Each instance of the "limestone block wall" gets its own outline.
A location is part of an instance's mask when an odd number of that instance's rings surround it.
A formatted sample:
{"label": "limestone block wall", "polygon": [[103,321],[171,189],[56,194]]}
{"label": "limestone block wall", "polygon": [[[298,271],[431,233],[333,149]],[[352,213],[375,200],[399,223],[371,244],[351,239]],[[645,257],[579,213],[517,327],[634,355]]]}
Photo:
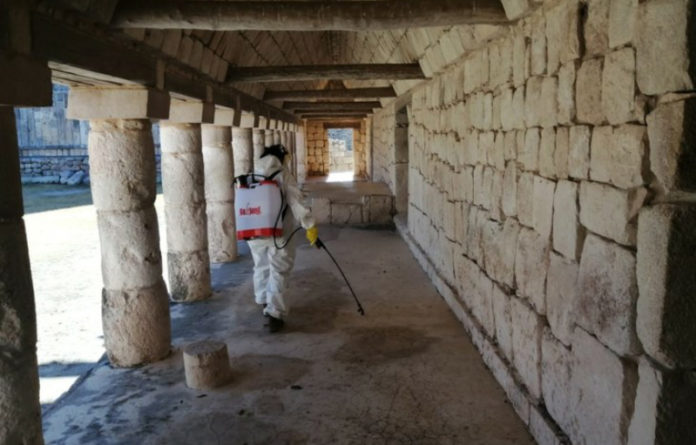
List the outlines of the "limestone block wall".
{"label": "limestone block wall", "polygon": [[[696,407],[696,388],[692,371],[696,362],[695,250],[696,192],[694,114],[696,110],[694,60],[689,59],[694,37],[690,0],[590,0],[549,0],[510,30],[414,91],[409,109],[409,189],[408,228],[403,232],[413,251],[468,332],[516,410],[539,443],[617,444],[658,443],[694,443],[696,436],[690,417]],[[394,110],[387,108],[374,115],[374,178],[390,184],[394,173]]]}
{"label": "limestone block wall", "polygon": [[353,143],[354,169],[355,175],[359,177],[367,177],[367,154],[368,150],[367,143],[367,125],[365,120],[361,120],[360,130],[356,129],[353,134]]}
{"label": "limestone block wall", "polygon": [[329,168],[330,171],[353,171],[354,164],[353,159],[353,150],[349,151],[344,140],[329,139],[329,157],[330,161]]}
{"label": "limestone block wall", "polygon": [[306,144],[306,154],[307,176],[322,176],[328,174],[330,161],[327,140],[327,133],[321,122],[313,121],[309,121],[306,126],[306,133],[307,137]]}

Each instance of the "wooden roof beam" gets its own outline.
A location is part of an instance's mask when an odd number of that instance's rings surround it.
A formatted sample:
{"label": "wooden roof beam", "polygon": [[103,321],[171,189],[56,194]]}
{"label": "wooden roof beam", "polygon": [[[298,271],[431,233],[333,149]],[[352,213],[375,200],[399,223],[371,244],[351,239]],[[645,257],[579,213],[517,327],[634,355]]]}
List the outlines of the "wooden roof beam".
{"label": "wooden roof beam", "polygon": [[396,97],[395,90],[391,87],[362,88],[348,89],[324,90],[295,90],[279,91],[267,90],[264,96],[264,100],[268,101],[277,100],[297,100],[326,99],[365,99],[387,97]]}
{"label": "wooden roof beam", "polygon": [[378,101],[371,101],[367,102],[285,102],[282,109],[289,110],[296,110],[300,109],[305,110],[313,110],[317,111],[336,110],[367,111],[370,112],[376,108],[381,108],[381,103]]}
{"label": "wooden roof beam", "polygon": [[111,22],[112,26],[123,28],[194,29],[232,31],[249,30],[296,31],[371,31],[419,27],[447,26],[473,24],[492,24],[507,23],[508,19],[500,0],[413,0],[361,1],[339,2],[323,0],[319,1],[238,1],[232,2],[210,1],[163,1],[121,0]]}
{"label": "wooden roof beam", "polygon": [[228,68],[227,82],[261,82],[323,80],[329,79],[342,80],[388,80],[411,79],[424,79],[425,75],[417,62],[410,64],[359,64],[337,65],[311,65],[240,67],[232,67]]}

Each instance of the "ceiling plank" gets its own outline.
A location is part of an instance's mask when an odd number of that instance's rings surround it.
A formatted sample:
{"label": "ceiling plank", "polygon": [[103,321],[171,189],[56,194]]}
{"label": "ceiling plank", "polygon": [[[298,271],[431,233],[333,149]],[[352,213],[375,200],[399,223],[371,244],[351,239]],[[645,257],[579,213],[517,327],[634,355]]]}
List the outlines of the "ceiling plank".
{"label": "ceiling plank", "polygon": [[371,111],[376,108],[381,108],[381,104],[379,101],[357,102],[298,102],[291,101],[283,103],[283,109],[288,110],[295,110],[299,109],[306,110],[360,110]]}
{"label": "ceiling plank", "polygon": [[238,67],[229,67],[228,72],[227,82],[270,82],[285,81],[318,80],[328,79],[339,80],[351,79],[356,80],[365,80],[414,79],[425,79],[423,72],[418,62],[409,64],[358,64],[336,65],[309,65]]}
{"label": "ceiling plank", "polygon": [[336,89],[328,90],[289,90],[279,91],[267,90],[263,99],[268,101],[273,100],[304,99],[302,100],[315,99],[363,99],[387,97],[396,97],[396,93],[392,87],[379,87],[375,88]]}
{"label": "ceiling plank", "polygon": [[126,28],[223,30],[228,31],[251,30],[292,31],[369,31],[423,27],[481,24],[499,24],[509,22],[500,0],[415,0],[359,1],[339,2],[323,0],[319,1],[237,1],[231,2],[209,1],[163,1],[121,0],[111,22],[112,26]]}

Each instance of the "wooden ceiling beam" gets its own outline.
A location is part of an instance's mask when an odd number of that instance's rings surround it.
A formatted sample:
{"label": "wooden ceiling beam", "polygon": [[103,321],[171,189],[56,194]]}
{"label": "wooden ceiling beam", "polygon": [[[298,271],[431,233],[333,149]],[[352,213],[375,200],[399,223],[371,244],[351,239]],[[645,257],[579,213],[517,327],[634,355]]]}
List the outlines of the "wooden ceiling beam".
{"label": "wooden ceiling beam", "polygon": [[316,111],[337,110],[365,111],[370,112],[376,108],[381,108],[381,103],[377,101],[371,101],[367,102],[285,102],[282,109],[289,110],[312,110]]}
{"label": "wooden ceiling beam", "polygon": [[297,100],[326,99],[365,99],[387,97],[396,97],[395,90],[391,87],[360,88],[350,89],[322,90],[295,90],[279,91],[267,90],[264,96],[264,100],[268,101],[277,100]]}
{"label": "wooden ceiling beam", "polygon": [[210,1],[163,1],[121,0],[112,19],[112,26],[123,28],[180,29],[193,29],[227,31],[253,30],[292,31],[373,31],[405,28],[481,24],[497,24],[509,22],[500,0],[415,0],[359,1],[339,2],[323,0],[319,1],[236,1],[232,2]]}
{"label": "wooden ceiling beam", "polygon": [[418,62],[409,64],[358,64],[336,65],[305,65],[244,67],[232,67],[228,68],[227,82],[262,82],[324,80],[330,79],[339,80],[390,80],[413,79],[424,79],[425,76]]}

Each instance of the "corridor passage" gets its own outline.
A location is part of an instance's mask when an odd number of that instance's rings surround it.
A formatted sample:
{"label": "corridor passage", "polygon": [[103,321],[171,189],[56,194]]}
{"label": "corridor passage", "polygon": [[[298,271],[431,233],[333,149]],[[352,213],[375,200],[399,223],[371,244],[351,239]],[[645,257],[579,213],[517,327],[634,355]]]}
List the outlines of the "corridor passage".
{"label": "corridor passage", "polygon": [[[193,305],[177,304],[172,305],[172,355],[163,361],[132,369],[115,369],[104,359],[43,415],[44,435],[47,444],[326,444],[333,443],[376,444],[521,444],[534,443],[458,322],[411,254],[404,242],[395,232],[320,227],[320,235],[344,269],[366,309],[366,316],[361,318],[342,279],[326,254],[301,243],[289,293],[292,308],[284,332],[270,335],[263,327],[264,319],[252,296],[252,263],[246,244],[240,243],[240,259],[236,262],[213,266],[214,298]],[[228,346],[233,377],[229,384],[212,391],[194,391],[185,386],[181,349],[185,344],[202,339],[223,340]]]}

